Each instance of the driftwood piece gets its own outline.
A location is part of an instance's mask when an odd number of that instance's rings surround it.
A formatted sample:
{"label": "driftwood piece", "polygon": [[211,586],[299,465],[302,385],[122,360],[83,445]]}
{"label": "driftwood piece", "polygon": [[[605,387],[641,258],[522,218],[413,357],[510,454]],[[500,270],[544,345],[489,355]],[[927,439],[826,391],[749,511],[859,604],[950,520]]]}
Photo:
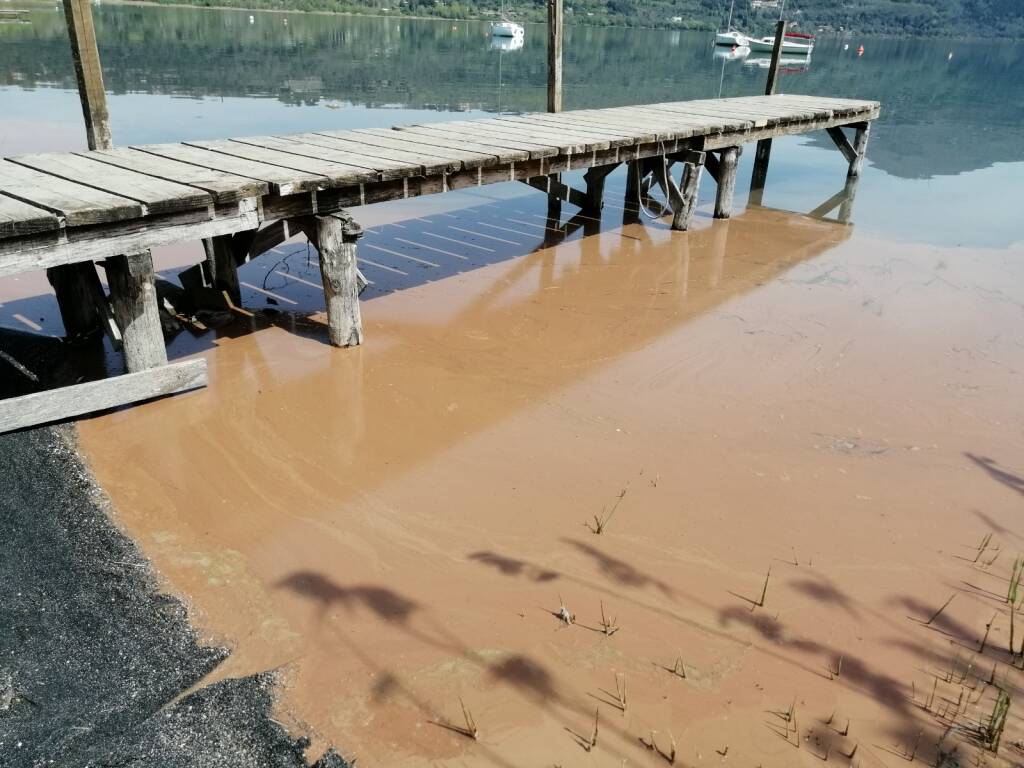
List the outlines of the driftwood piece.
{"label": "driftwood piece", "polygon": [[356,242],[364,231],[345,211],[317,218],[319,254],[328,320],[330,341],[334,346],[344,347],[360,345],[363,337],[359,302],[359,289],[356,262]]}
{"label": "driftwood piece", "polygon": [[205,359],[194,359],[159,367],[148,370],[41,392],[0,400],[0,433],[71,419],[78,416],[203,387],[207,385],[207,364]]}
{"label": "driftwood piece", "polygon": [[150,252],[145,251],[140,253],[112,257],[105,262],[108,284],[110,288],[114,316],[121,330],[126,367],[129,372],[133,373],[168,364],[155,287],[155,274]]}

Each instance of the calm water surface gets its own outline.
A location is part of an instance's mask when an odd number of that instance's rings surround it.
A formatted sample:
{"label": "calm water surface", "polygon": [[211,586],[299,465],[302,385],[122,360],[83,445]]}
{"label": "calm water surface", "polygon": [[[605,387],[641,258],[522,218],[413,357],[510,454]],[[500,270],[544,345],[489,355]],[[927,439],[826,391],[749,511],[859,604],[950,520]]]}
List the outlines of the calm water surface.
{"label": "calm water surface", "polygon": [[[495,50],[484,23],[102,5],[95,12],[116,144],[129,144],[238,135],[376,126],[543,109],[545,74],[543,27],[530,27],[521,51]],[[869,149],[870,163],[858,193],[855,223],[864,230],[899,238],[945,244],[1001,246],[1021,239],[1018,202],[1024,191],[1024,49],[1015,42],[979,43],[852,38],[822,40],[808,65],[789,64],[782,80],[781,91],[878,99],[884,106]],[[569,27],[566,39],[565,97],[567,109],[757,93],[764,87],[766,59],[724,59],[704,33]],[[29,24],[0,24],[0,154],[78,148],[85,143],[62,12],[53,6],[35,6]],[[783,140],[776,144],[766,204],[792,210],[810,210],[841,186],[843,163],[824,134]]]}

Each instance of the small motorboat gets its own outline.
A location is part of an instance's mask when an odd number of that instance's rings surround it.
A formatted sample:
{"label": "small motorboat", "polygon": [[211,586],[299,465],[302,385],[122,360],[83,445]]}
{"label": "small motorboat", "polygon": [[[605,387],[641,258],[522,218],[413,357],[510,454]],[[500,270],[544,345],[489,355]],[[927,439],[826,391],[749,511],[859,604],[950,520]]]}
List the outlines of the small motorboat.
{"label": "small motorboat", "polygon": [[[782,53],[792,55],[808,55],[813,51],[815,38],[810,34],[795,32],[787,32],[782,43]],[[774,36],[768,36],[758,39],[750,39],[748,45],[752,52],[773,52],[775,45]]]}
{"label": "small motorboat", "polygon": [[523,38],[525,34],[525,30],[523,26],[515,22],[505,19],[497,22],[493,22],[491,26],[491,33],[493,37],[515,38]]}

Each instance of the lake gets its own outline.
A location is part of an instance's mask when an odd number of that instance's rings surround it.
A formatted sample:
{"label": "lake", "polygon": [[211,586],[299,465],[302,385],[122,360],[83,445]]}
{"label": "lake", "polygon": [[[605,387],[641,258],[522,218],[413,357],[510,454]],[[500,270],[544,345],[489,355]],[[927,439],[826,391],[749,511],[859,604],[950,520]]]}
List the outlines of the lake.
{"label": "lake", "polygon": [[[94,8],[115,142],[126,144],[373,126],[544,109],[546,71],[544,27],[529,27],[522,50],[495,50],[486,23],[106,5]],[[858,196],[857,225],[891,235],[940,243],[1003,244],[1019,239],[1017,200],[1024,191],[1024,78],[1024,46],[1006,41],[978,43],[850,37],[821,39],[808,65],[789,64],[781,80],[779,91],[876,99],[884,105],[869,150],[870,165]],[[706,33],[569,27],[565,39],[565,105],[567,109],[763,93],[767,61],[756,53],[744,60],[725,60]],[[32,5],[31,24],[0,24],[0,150],[4,154],[83,146],[84,138],[62,11]],[[808,165],[838,169],[841,165],[825,135],[780,142],[773,159],[770,205],[807,211],[835,191],[836,174],[804,172]],[[791,153],[789,149],[806,143],[827,151]]]}
{"label": "lake", "polygon": [[[200,685],[277,670],[278,719],[321,751],[329,745],[369,766],[669,765],[734,765],[903,764],[1016,766],[1024,752],[1024,720],[1011,717],[998,758],[981,741],[1002,687],[1020,691],[1024,674],[1011,663],[1012,612],[1003,599],[1021,541],[1024,314],[1024,45],[852,37],[820,39],[810,62],[786,62],[779,90],[881,101],[849,225],[807,214],[843,188],[847,165],[824,134],[775,140],[763,206],[746,201],[753,146],[743,156],[734,217],[712,221],[713,182],[705,179],[693,229],[672,233],[665,221],[623,215],[623,171],[609,177],[604,211],[567,237],[553,236],[543,195],[514,182],[354,210],[368,231],[359,244],[360,266],[372,282],[360,302],[366,343],[343,351],[326,345],[318,259],[300,236],[241,267],[243,312],[209,313],[209,328],[169,329],[169,357],[205,356],[209,388],[79,421],[80,447],[123,527],[187,606],[201,636],[232,651]],[[522,50],[495,48],[483,23],[104,5],[94,6],[117,145],[440,121],[543,109],[546,82],[544,28],[528,26]],[[758,94],[766,78],[764,60],[724,58],[705,33],[568,27],[565,42],[566,108]],[[85,137],[61,12],[39,5],[27,25],[0,24],[0,153],[82,148]],[[0,318],[13,358],[48,343],[71,368],[44,277],[27,275],[0,285]],[[154,252],[160,277],[170,280],[203,252],[197,244]],[[93,376],[119,372],[120,356],[108,347]],[[480,738],[457,732],[473,718]],[[33,761],[52,757],[34,743]]]}

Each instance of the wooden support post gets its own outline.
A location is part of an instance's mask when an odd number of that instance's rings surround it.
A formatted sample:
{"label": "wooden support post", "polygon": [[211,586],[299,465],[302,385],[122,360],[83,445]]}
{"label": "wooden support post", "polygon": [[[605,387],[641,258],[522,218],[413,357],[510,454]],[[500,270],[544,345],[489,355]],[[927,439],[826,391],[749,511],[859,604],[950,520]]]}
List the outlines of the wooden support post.
{"label": "wooden support post", "polygon": [[[763,191],[765,186],[772,145],[772,139],[763,139],[758,141],[756,151],[751,181],[750,202],[756,205],[760,205],[763,198]],[[776,89],[779,67],[787,22],[781,20],[777,22],[773,51],[764,95],[773,95]]]}
{"label": "wooden support post", "polygon": [[682,204],[674,210],[672,230],[685,231],[690,228],[698,201],[699,187],[703,169],[704,160],[703,153],[694,153],[700,156],[692,161],[684,162],[685,174],[681,190]]}
{"label": "wooden support post", "polygon": [[548,6],[548,76],[547,111],[553,113],[562,112],[562,59],[564,18],[563,13],[563,0],[547,0]]}
{"label": "wooden support post", "polygon": [[[107,106],[91,10],[90,0],[64,0],[65,19],[68,31],[86,130],[88,149],[109,149],[112,145]],[[65,330],[69,337],[81,337],[105,327],[105,319],[109,312],[94,266],[91,262],[53,267],[46,270],[47,277],[55,292]]]}
{"label": "wooden support post", "polygon": [[357,276],[356,242],[363,233],[362,229],[346,211],[316,217],[318,249],[327,310],[330,342],[342,348],[361,344],[363,336],[359,303],[359,286]]}
{"label": "wooden support post", "polygon": [[780,19],[777,23],[773,49],[765,91],[765,95],[773,95],[776,90],[778,75],[786,29],[787,25],[786,21]]}
{"label": "wooden support post", "polygon": [[112,147],[112,140],[102,74],[91,9],[90,0],[64,0],[65,19],[68,30],[85,123],[89,149],[108,149]]}
{"label": "wooden support post", "polygon": [[742,150],[739,146],[723,148],[718,165],[716,199],[715,204],[714,217],[720,219],[730,218],[732,211],[738,161]]}
{"label": "wooden support post", "polygon": [[110,290],[114,316],[122,332],[125,361],[128,372],[133,373],[168,364],[154,281],[155,275],[152,258],[149,250],[134,254],[112,257],[105,261],[107,280]]}
{"label": "wooden support post", "polygon": [[848,177],[856,177],[860,174],[866,154],[867,147],[870,133],[871,122],[865,122],[856,125],[853,146],[856,156],[849,166]]}
{"label": "wooden support post", "polygon": [[587,204],[584,210],[598,214],[603,208],[603,202],[605,182],[608,175],[617,166],[613,165],[592,167],[586,171],[583,178],[586,184],[586,200]]}
{"label": "wooden support post", "polygon": [[82,338],[100,330],[103,320],[101,306],[97,301],[97,294],[101,301],[104,297],[95,266],[91,261],[47,269],[47,277],[54,290],[66,336],[70,338]]}
{"label": "wooden support post", "polygon": [[766,182],[768,167],[772,145],[772,139],[765,139],[757,142],[751,181],[749,201],[753,205],[761,205],[763,198],[763,193]]}
{"label": "wooden support post", "polygon": [[219,291],[226,291],[235,305],[241,305],[241,295],[237,267],[236,256],[232,234],[203,239],[204,248],[206,252],[205,275],[212,286]]}

